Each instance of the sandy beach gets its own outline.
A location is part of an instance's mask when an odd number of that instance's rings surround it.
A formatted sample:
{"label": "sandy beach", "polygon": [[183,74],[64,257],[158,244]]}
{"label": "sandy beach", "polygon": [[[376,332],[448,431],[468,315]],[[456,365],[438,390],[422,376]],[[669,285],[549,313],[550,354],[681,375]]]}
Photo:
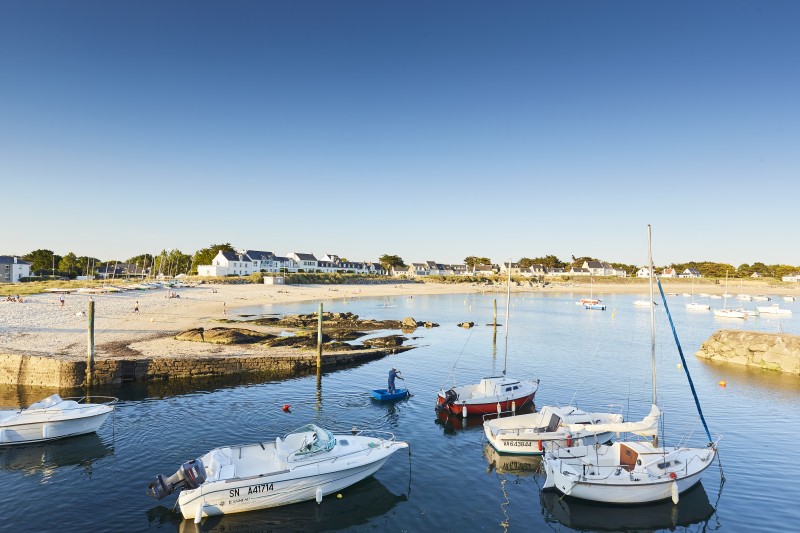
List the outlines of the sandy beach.
{"label": "sandy beach", "polygon": [[[399,283],[394,284],[332,285],[204,285],[188,288],[151,290],[91,295],[95,302],[95,341],[97,357],[138,357],[219,355],[265,349],[260,347],[226,346],[176,341],[172,337],[179,331],[199,327],[220,327],[219,319],[236,317],[238,308],[267,304],[283,304],[303,301],[328,302],[344,303],[346,299],[424,295],[496,292],[501,298],[506,291],[503,285],[416,283]],[[44,355],[56,357],[84,357],[86,352],[88,294],[72,293],[66,295],[62,308],[59,294],[43,294],[26,296],[23,303],[0,301],[0,353],[18,353]],[[740,287],[738,282],[727,287],[730,293],[764,294],[774,296],[790,294],[800,298],[800,287],[746,280]],[[669,293],[722,294],[724,286],[713,280],[664,280],[664,290]],[[577,299],[587,296],[590,290],[589,280],[579,282],[552,283],[547,286],[516,286],[511,289],[516,293],[557,292],[574,295]],[[626,284],[593,282],[591,289],[596,298],[613,293],[647,293],[646,280],[628,280]],[[246,326],[252,329],[275,333],[267,326]],[[271,353],[280,356],[282,352],[272,349]],[[169,298],[170,291],[181,297]]]}

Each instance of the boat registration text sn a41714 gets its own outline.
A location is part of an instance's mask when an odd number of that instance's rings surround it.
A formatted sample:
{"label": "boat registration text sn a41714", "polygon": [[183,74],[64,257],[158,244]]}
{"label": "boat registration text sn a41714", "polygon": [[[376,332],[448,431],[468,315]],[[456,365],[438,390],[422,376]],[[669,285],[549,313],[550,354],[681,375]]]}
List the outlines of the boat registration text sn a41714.
{"label": "boat registration text sn a41714", "polygon": [[[265,483],[247,487],[247,491],[245,494],[249,495],[262,493],[274,490],[273,483]],[[234,489],[229,489],[229,497],[235,497],[240,496],[240,491],[244,491],[244,488],[238,488]]]}

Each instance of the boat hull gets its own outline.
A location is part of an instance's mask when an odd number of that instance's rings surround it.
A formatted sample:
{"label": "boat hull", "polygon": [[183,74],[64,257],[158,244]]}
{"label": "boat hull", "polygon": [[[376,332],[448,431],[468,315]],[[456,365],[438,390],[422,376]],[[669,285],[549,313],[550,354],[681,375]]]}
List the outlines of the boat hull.
{"label": "boat hull", "polygon": [[615,432],[605,432],[594,435],[589,435],[574,439],[563,436],[538,438],[532,437],[515,437],[504,435],[494,436],[488,428],[484,425],[484,432],[490,445],[501,454],[518,455],[543,455],[548,446],[566,447],[573,446],[591,446],[595,444],[603,444],[614,438]]}
{"label": "boat hull", "polygon": [[368,462],[342,460],[340,469],[322,473],[318,465],[313,464],[271,475],[255,476],[249,478],[221,480],[204,484],[196,490],[181,492],[178,501],[181,513],[185,519],[197,518],[198,514],[203,517],[244,512],[281,506],[316,499],[318,487],[323,496],[342,490],[376,473],[394,451],[396,446]]}
{"label": "boat hull", "polygon": [[[440,395],[437,399],[437,408],[444,409],[454,414],[461,416],[474,416],[497,413],[499,404],[499,411],[513,411],[518,410],[534,400],[535,395],[535,391],[527,395],[516,398],[512,398],[504,400],[478,401],[465,400],[450,404],[446,404],[444,398]],[[466,408],[466,414],[463,412]]]}
{"label": "boat hull", "polygon": [[61,420],[44,420],[20,421],[8,426],[4,425],[0,426],[0,447],[4,446],[42,442],[96,432],[104,423],[112,411],[110,407],[102,406],[106,408],[94,414],[86,416]]}
{"label": "boat hull", "polygon": [[390,394],[387,389],[379,389],[371,390],[371,396],[375,399],[381,401],[394,401],[404,399],[408,397],[409,393],[407,389],[401,388],[403,389],[396,389],[396,392]]}
{"label": "boat hull", "polygon": [[[712,448],[705,449],[674,449],[665,456],[669,458],[675,454],[681,461],[683,468],[670,473],[665,467],[654,476],[652,467],[634,466],[631,470],[619,465],[603,465],[575,462],[567,463],[553,453],[545,453],[544,466],[547,477],[543,488],[554,489],[566,495],[576,498],[598,502],[616,504],[633,504],[648,503],[671,498],[687,490],[700,481],[705,470],[713,463],[717,452]],[[586,452],[586,457],[591,457],[591,451],[583,451],[573,448],[576,459]],[[564,449],[557,452],[563,455]]]}

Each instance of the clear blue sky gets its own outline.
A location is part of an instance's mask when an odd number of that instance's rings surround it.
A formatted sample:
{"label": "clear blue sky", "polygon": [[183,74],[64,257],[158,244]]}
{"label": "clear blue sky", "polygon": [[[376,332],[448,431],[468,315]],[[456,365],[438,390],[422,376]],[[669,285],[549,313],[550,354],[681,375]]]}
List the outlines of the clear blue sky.
{"label": "clear blue sky", "polygon": [[800,265],[798,219],[800,148],[800,1],[579,1],[523,2],[337,1],[168,2],[160,1],[4,2],[0,8],[0,254],[23,254],[39,247],[115,260],[176,247],[187,253],[218,242],[280,253],[299,251],[375,260],[385,252],[413,261],[456,262],[471,254],[496,260],[554,254],[564,260],[573,255],[640,264],[646,262],[646,224],[653,224],[655,262],[711,261]]}

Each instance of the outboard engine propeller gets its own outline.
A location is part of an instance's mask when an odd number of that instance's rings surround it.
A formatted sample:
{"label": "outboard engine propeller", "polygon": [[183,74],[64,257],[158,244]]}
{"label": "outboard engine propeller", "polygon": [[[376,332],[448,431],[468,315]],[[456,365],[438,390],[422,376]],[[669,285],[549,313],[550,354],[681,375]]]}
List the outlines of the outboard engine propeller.
{"label": "outboard engine propeller", "polygon": [[444,399],[443,407],[450,406],[458,400],[458,394],[452,389],[450,389],[445,392]]}
{"label": "outboard engine propeller", "polygon": [[195,489],[205,482],[206,476],[203,464],[200,458],[183,463],[177,472],[166,479],[162,474],[157,475],[156,480],[149,484],[147,491],[147,495],[159,500],[171,494],[176,491],[184,488],[191,489]]}

